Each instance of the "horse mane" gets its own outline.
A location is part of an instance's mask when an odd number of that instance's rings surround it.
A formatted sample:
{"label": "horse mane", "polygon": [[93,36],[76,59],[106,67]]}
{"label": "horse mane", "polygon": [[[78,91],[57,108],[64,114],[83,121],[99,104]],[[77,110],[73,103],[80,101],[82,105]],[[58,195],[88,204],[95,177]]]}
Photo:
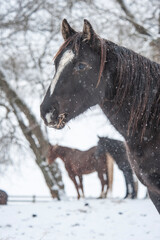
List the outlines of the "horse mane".
{"label": "horse mane", "polygon": [[141,139],[144,135],[145,131],[147,127],[151,128],[156,128],[159,126],[160,118],[160,64],[153,62],[146,58],[126,48],[116,46],[116,54],[118,62],[117,67],[117,89],[115,98],[115,102],[117,102],[120,107],[127,103],[130,107],[130,118],[128,124],[128,135],[131,129],[131,135],[137,130],[139,131],[141,128]]}
{"label": "horse mane", "polygon": [[[111,52],[115,55],[117,60],[116,75],[116,79],[114,80],[116,83],[116,92],[114,100],[119,106],[119,110],[127,103],[130,107],[130,117],[128,121],[128,136],[131,132],[132,135],[137,129],[141,129],[141,138],[143,137],[147,126],[150,127],[155,127],[155,128],[159,126],[160,118],[160,65],[124,47],[119,46],[107,40],[103,39],[97,35],[93,37],[97,37],[99,41],[99,48],[100,59],[100,64],[99,75],[96,87],[99,85],[107,60],[108,53]],[[63,50],[69,45],[71,45],[74,52],[78,54],[79,52],[81,41],[84,41],[82,32],[78,32],[72,36],[67,39],[62,45],[56,54],[54,58],[55,60]],[[90,46],[96,50],[95,44],[95,40],[94,38]]]}

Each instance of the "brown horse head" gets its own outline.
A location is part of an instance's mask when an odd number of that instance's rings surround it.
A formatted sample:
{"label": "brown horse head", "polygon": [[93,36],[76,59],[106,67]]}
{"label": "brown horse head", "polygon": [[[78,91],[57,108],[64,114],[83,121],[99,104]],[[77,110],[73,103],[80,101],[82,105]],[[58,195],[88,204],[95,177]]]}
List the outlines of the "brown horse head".
{"label": "brown horse head", "polygon": [[57,157],[58,159],[58,155],[56,149],[57,151],[58,145],[53,145],[55,146],[50,145],[48,152],[47,159],[47,161],[49,165],[53,163],[56,159]]}

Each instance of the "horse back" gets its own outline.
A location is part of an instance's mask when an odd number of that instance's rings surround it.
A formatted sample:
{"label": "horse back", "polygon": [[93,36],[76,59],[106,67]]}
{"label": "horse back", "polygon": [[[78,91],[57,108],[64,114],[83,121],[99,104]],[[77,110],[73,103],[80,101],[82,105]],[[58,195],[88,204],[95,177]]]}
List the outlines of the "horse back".
{"label": "horse back", "polygon": [[67,152],[66,157],[67,161],[65,163],[66,169],[70,169],[69,168],[73,171],[75,175],[79,175],[88,174],[94,172],[96,168],[95,167],[95,155],[96,147],[92,147],[92,148],[86,151],[81,151],[77,149],[71,149],[71,150]]}

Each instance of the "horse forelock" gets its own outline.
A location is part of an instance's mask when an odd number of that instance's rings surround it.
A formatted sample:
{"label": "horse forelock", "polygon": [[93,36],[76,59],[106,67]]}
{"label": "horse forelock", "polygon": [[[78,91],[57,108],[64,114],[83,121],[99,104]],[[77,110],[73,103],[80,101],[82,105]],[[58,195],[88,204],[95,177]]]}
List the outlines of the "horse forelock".
{"label": "horse forelock", "polygon": [[[98,87],[99,84],[102,76],[105,65],[106,59],[106,50],[107,46],[106,44],[106,40],[101,38],[97,35],[96,35],[98,39],[99,43],[98,45],[95,40],[95,36],[93,36],[93,39],[92,44],[89,44],[87,45],[96,51],[98,49],[100,53],[100,66],[98,79],[96,87]],[[83,33],[81,32],[79,32],[75,34],[67,39],[61,46],[56,54],[53,59],[56,60],[56,59],[68,45],[71,45],[71,48],[75,55],[77,55],[79,54],[80,46],[81,42],[87,42],[86,39],[83,39]]]}
{"label": "horse forelock", "polygon": [[[80,43],[80,39],[82,35],[82,33],[77,33],[67,39],[61,46],[56,54],[53,58],[54,61],[68,45],[72,45],[72,49],[78,50],[78,48],[77,48]],[[76,53],[78,53],[77,51]]]}

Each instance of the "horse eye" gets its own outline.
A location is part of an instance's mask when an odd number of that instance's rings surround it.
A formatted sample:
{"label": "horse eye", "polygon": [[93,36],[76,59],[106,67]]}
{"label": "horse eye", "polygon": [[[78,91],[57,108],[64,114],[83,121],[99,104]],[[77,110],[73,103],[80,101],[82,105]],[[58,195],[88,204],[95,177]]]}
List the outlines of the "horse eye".
{"label": "horse eye", "polygon": [[81,70],[85,68],[87,66],[85,64],[81,63],[79,63],[78,66],[78,70]]}

